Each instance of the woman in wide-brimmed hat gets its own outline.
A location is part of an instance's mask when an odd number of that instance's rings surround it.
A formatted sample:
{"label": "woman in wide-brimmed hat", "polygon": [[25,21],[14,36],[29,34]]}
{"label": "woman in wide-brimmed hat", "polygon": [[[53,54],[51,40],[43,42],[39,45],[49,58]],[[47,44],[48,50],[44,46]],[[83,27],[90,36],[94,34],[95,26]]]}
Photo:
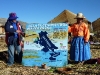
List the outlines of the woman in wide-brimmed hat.
{"label": "woman in wide-brimmed hat", "polygon": [[13,65],[14,61],[14,54],[15,48],[18,54],[18,62],[21,63],[21,48],[20,44],[21,40],[21,35],[23,35],[23,29],[20,24],[17,20],[18,17],[17,17],[16,13],[12,13],[14,12],[10,13],[7,21],[5,24],[5,25],[6,39],[5,40],[8,47],[8,61],[7,65],[11,65],[9,66]]}
{"label": "woman in wide-brimmed hat", "polygon": [[69,26],[68,31],[72,33],[73,37],[71,44],[70,51],[70,59],[72,60],[81,62],[87,60],[91,58],[91,55],[89,42],[90,34],[89,30],[88,25],[85,25],[87,24],[82,21],[85,19],[85,18],[82,13],[78,13],[76,17],[74,18],[78,21],[71,26]]}

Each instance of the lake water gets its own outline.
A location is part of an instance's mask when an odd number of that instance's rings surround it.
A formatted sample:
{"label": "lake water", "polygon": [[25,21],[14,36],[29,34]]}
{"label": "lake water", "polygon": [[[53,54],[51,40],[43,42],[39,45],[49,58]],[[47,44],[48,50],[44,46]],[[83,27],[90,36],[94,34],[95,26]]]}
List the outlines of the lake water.
{"label": "lake water", "polygon": [[68,55],[68,51],[66,50],[57,50],[54,52],[50,51],[46,52],[39,50],[24,50],[22,61],[22,64],[25,66],[42,66],[40,65],[44,63],[48,66],[57,67],[62,67],[67,65],[68,63],[68,58],[67,60]]}

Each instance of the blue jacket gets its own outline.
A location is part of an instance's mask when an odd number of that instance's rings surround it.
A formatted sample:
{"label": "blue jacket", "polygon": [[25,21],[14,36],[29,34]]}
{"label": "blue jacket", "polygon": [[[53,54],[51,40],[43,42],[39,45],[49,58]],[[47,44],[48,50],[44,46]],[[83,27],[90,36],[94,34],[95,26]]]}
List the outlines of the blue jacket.
{"label": "blue jacket", "polygon": [[[6,44],[11,45],[13,44],[13,41],[15,37],[15,33],[13,32],[16,32],[16,29],[14,29],[13,24],[13,22],[8,20],[5,24],[5,26],[6,38],[5,37]],[[18,34],[18,39],[17,44],[20,45],[21,38],[21,34],[22,36],[23,34],[23,29],[18,21],[16,22],[17,28],[18,30],[19,28],[22,32],[22,33]]]}

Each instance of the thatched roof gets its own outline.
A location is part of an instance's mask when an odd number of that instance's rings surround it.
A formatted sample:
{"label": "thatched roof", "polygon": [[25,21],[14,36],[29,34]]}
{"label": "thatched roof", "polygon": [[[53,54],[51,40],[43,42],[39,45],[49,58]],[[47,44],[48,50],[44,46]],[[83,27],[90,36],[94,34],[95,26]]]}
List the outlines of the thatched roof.
{"label": "thatched roof", "polygon": [[67,10],[65,10],[62,12],[56,17],[47,23],[57,23],[58,21],[58,23],[62,22],[60,23],[65,22],[69,22],[71,24],[76,22],[76,20],[72,18],[75,18],[76,14],[73,13]]}
{"label": "thatched roof", "polygon": [[100,31],[100,18],[98,18],[98,19],[93,22],[92,23],[94,33],[96,31]]}
{"label": "thatched roof", "polygon": [[[64,10],[64,11],[60,13],[60,14],[50,21],[47,23],[64,23],[69,22],[67,23],[72,24],[76,22],[76,19],[74,19],[76,16],[77,15],[72,12],[68,10]],[[91,26],[91,22],[86,19],[84,19],[84,22],[88,24],[90,32],[92,32]]]}
{"label": "thatched roof", "polygon": [[[76,19],[74,19],[76,16],[77,15],[72,12],[68,10],[65,10],[62,12],[56,17],[47,23],[62,23],[69,22],[67,23],[72,24],[76,22]],[[89,21],[85,20],[85,22],[91,23]]]}

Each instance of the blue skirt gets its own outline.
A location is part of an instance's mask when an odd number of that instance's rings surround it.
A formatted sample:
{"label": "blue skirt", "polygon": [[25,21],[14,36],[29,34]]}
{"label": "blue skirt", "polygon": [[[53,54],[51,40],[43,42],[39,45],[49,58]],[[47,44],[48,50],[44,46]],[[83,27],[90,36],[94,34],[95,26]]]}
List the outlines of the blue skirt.
{"label": "blue skirt", "polygon": [[90,45],[89,42],[85,43],[84,40],[84,38],[82,37],[74,37],[71,43],[70,52],[70,59],[76,61],[84,61],[90,59],[91,57]]}

